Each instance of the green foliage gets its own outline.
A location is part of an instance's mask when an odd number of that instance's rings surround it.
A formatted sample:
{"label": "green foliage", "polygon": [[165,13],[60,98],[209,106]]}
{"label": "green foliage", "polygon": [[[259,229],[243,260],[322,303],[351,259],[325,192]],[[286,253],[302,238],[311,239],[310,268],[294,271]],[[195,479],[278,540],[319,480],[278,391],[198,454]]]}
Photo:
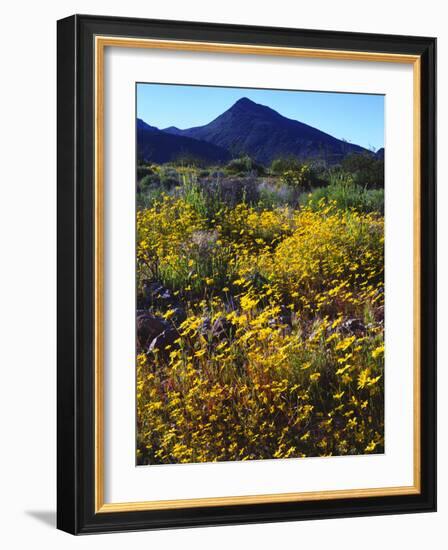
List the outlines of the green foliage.
{"label": "green foliage", "polygon": [[301,164],[296,168],[287,170],[283,172],[280,179],[282,183],[296,190],[306,190],[311,188],[313,184],[315,179],[312,167],[308,164]]}
{"label": "green foliage", "polygon": [[205,194],[198,184],[193,178],[189,178],[187,175],[183,175],[182,179],[183,183],[183,193],[185,202],[190,205],[200,218],[206,219],[209,213],[209,207],[208,203],[207,198]]}
{"label": "green foliage", "polygon": [[182,188],[181,192],[186,203],[189,204],[200,218],[206,220],[213,220],[216,214],[223,206],[223,198],[225,194],[220,186],[220,180],[218,179],[213,182],[205,181],[200,183],[194,175],[188,174],[182,174]]}
{"label": "green foliage", "polygon": [[232,175],[240,175],[255,174],[259,176],[265,174],[265,168],[260,164],[255,162],[252,158],[247,155],[231,160],[225,167],[225,172]]}
{"label": "green foliage", "polygon": [[148,165],[140,164],[137,167],[137,171],[136,173],[137,177],[137,181],[139,181],[146,176],[154,174],[154,170],[153,170],[152,166]]}
{"label": "green foliage", "polygon": [[154,173],[150,173],[143,176],[141,180],[138,181],[137,188],[138,192],[142,192],[142,193],[146,192],[149,188],[154,188],[160,185],[160,179],[158,175]]}
{"label": "green foliage", "polygon": [[307,190],[316,185],[319,181],[316,168],[309,163],[300,161],[297,157],[292,156],[276,158],[271,164],[270,171],[274,176],[278,176],[282,184],[298,191],[302,191]]}
{"label": "green foliage", "polygon": [[380,188],[384,186],[384,160],[377,158],[374,154],[370,153],[361,154],[357,153],[353,153],[344,158],[341,164],[343,170],[352,174],[356,183],[365,187],[372,188]]}
{"label": "green foliage", "polygon": [[280,157],[272,161],[270,168],[271,172],[276,175],[281,175],[287,171],[295,171],[300,169],[301,163],[296,157],[292,156],[288,156],[286,157]]}
{"label": "green foliage", "polygon": [[361,212],[375,212],[384,213],[384,189],[369,189],[356,183],[354,177],[350,174],[342,172],[335,172],[330,175],[330,182],[328,186],[319,188],[303,197],[301,202],[308,205],[313,209],[317,210],[322,199],[329,202],[334,201],[337,207],[341,209],[348,209],[353,208]]}
{"label": "green foliage", "polygon": [[273,209],[280,206],[297,206],[300,193],[291,187],[277,182],[263,181],[258,186],[258,191],[259,195],[258,206],[261,208]]}
{"label": "green foliage", "polygon": [[[169,192],[179,184],[180,177],[176,169],[168,165],[164,165],[159,167],[151,166],[139,167],[137,171],[137,208],[149,208],[155,201],[159,200],[164,192]],[[139,174],[143,174],[142,179],[138,179]]]}
{"label": "green foliage", "polygon": [[150,208],[156,203],[161,200],[165,192],[159,187],[150,187],[143,192],[137,193],[137,197],[136,204],[138,210],[143,209]]}
{"label": "green foliage", "polygon": [[181,153],[171,162],[174,166],[183,167],[189,167],[200,168],[205,165],[204,160],[194,156],[194,155],[186,153]]}
{"label": "green foliage", "polygon": [[165,190],[168,190],[175,186],[179,185],[181,181],[181,177],[178,171],[174,167],[167,165],[162,165],[159,170],[159,174],[160,182],[162,186]]}

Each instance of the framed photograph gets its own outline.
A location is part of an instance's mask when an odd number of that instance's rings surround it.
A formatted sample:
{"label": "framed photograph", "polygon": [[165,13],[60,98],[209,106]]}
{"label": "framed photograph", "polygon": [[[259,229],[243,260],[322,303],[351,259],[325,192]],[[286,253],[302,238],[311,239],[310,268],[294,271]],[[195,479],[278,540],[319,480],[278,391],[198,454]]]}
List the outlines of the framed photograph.
{"label": "framed photograph", "polygon": [[436,506],[435,391],[436,343],[435,126],[435,38],[429,38],[75,15],[58,23],[58,527],[72,534],[433,511]]}

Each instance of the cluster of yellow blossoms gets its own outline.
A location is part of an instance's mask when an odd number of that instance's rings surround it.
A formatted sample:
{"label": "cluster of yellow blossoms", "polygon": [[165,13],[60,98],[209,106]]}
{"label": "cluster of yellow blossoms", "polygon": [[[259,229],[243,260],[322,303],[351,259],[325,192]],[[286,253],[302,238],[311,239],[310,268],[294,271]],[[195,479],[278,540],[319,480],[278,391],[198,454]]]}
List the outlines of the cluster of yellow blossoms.
{"label": "cluster of yellow blossoms", "polygon": [[[383,247],[383,217],[338,208],[323,201],[318,208],[260,210],[243,204],[222,208],[210,219],[202,218],[184,198],[165,197],[151,208],[138,212],[137,274],[139,287],[146,278],[162,281],[185,306],[187,318],[174,326],[179,337],[161,353],[157,350],[137,356],[138,463],[142,464],[217,461],[376,453],[384,451]],[[170,308],[154,312],[170,322],[174,313]],[[221,329],[218,334],[206,328],[218,324]]]}

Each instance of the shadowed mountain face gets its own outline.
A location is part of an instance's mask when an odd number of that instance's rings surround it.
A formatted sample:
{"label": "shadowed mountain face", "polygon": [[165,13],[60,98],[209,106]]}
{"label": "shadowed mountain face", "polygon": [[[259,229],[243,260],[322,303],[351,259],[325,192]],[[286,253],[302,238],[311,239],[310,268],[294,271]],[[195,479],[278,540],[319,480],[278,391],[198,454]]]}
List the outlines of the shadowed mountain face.
{"label": "shadowed mountain face", "polygon": [[380,148],[376,153],[376,155],[377,159],[382,160],[384,160],[385,156],[385,152],[384,148]]}
{"label": "shadowed mountain face", "polygon": [[242,98],[226,111],[207,125],[181,130],[175,127],[166,128],[164,132],[173,135],[187,137],[207,142],[228,150],[232,157],[247,154],[261,163],[268,164],[276,158],[293,155],[302,159],[321,159],[330,165],[338,162],[348,154],[366,152],[364,148],[338,139],[306,124],[287,118],[270,108],[256,103],[246,98]]}
{"label": "shadowed mountain face", "polygon": [[144,121],[143,120],[138,118],[137,121],[137,132],[150,131],[159,131],[158,128],[155,127],[148,124]]}
{"label": "shadowed mountain face", "polygon": [[206,163],[217,163],[224,162],[230,159],[230,155],[227,150],[219,147],[211,143],[184,136],[172,134],[161,130],[148,124],[141,119],[137,119],[137,155],[139,159],[160,164],[176,160],[182,157],[192,158],[203,161]]}

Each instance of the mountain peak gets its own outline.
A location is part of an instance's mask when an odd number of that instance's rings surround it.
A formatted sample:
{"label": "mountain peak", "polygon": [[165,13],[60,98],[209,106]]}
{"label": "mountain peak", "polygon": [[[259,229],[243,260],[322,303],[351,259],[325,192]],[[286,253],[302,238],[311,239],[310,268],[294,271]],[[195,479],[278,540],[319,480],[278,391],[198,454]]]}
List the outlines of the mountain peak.
{"label": "mountain peak", "polygon": [[257,105],[256,103],[246,97],[243,97],[241,98],[235,102],[234,106],[238,105],[242,106],[246,106]]}
{"label": "mountain peak", "polygon": [[286,117],[270,107],[253,101],[247,97],[243,96],[236,101],[233,105],[208,124],[182,130],[171,127],[164,129],[169,134],[175,134],[192,138],[210,143],[228,151],[233,156],[248,154],[260,163],[269,164],[273,159],[292,155],[302,159],[320,159],[327,164],[335,164],[351,152],[363,152],[363,148],[353,144],[349,144],[306,124]]}
{"label": "mountain peak", "polygon": [[243,97],[241,98],[235,102],[229,110],[238,109],[251,110],[249,111],[263,110],[268,108],[251,100],[246,97]]}
{"label": "mountain peak", "polygon": [[243,97],[238,100],[225,112],[220,116],[225,116],[226,113],[235,114],[240,116],[243,115],[260,119],[260,118],[271,119],[281,119],[288,120],[276,111],[267,106],[255,102],[251,100],[246,97]]}

